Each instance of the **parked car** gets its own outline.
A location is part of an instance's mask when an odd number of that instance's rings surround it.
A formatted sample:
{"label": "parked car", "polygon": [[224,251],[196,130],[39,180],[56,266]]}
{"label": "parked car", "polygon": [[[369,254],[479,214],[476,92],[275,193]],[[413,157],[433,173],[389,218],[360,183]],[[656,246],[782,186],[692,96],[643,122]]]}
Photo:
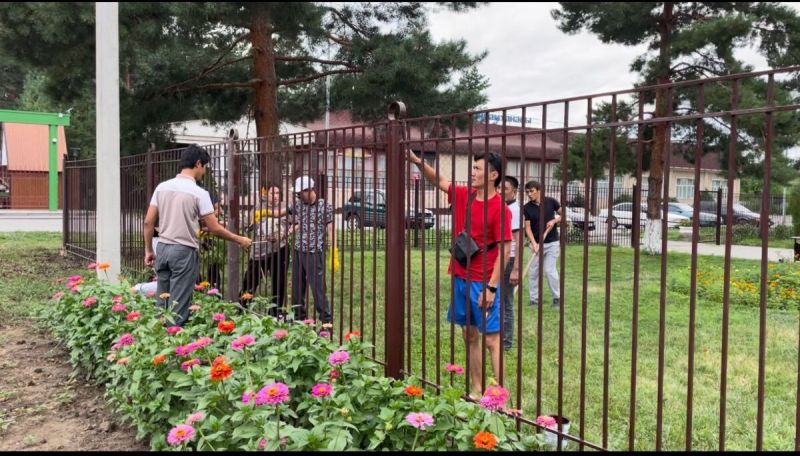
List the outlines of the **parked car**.
{"label": "parked car", "polygon": [[[633,203],[628,202],[626,203],[620,203],[612,207],[612,212],[609,218],[608,209],[603,209],[599,211],[597,217],[598,223],[606,223],[607,219],[610,219],[611,228],[615,229],[620,225],[631,230],[633,223]],[[687,224],[688,218],[677,214],[669,213],[667,223],[668,228],[677,228],[682,224]],[[647,218],[645,207],[641,207],[640,226],[645,226]]]}
{"label": "parked car", "polygon": [[[379,190],[373,193],[372,191],[363,192],[354,192],[343,207],[343,214],[345,218],[348,229],[357,229],[361,227],[373,227],[386,228],[386,200],[384,191]],[[434,226],[434,216],[431,210],[417,211],[413,206],[406,212],[405,223],[406,228],[423,228],[428,229]]]}
{"label": "parked car", "polygon": [[[739,203],[733,203],[733,225],[748,224],[756,226],[760,226],[760,214],[752,211],[746,207]],[[700,208],[703,211],[716,213],[718,209],[718,201],[710,200],[705,201],[701,201]],[[727,209],[726,204],[723,200],[720,224],[726,224],[726,213]],[[768,219],[769,226],[774,225],[774,220]]]}
{"label": "parked car", "polygon": [[[579,231],[584,231],[584,218],[585,210],[582,208],[573,208],[564,206],[564,215],[568,224]],[[596,223],[595,219],[590,213],[588,218],[587,227],[587,231],[593,231],[596,227]]]}
{"label": "parked car", "polygon": [[[688,218],[690,225],[693,221],[694,209],[692,206],[686,204],[669,202],[668,205],[668,210],[670,214],[677,214]],[[717,217],[715,213],[703,212],[699,212],[699,226],[716,226],[717,221]]]}

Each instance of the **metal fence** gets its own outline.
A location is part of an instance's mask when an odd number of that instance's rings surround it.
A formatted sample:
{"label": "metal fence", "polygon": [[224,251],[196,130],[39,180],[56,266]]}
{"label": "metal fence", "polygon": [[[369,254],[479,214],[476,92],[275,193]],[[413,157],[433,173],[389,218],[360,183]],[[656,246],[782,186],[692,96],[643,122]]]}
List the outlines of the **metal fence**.
{"label": "metal fence", "polygon": [[[728,331],[734,295],[732,289],[732,217],[725,218],[725,256],[719,260],[721,293],[713,304],[722,316],[703,325],[721,325],[721,336],[698,338],[699,276],[700,217],[692,218],[692,254],[687,258],[666,253],[656,257],[642,255],[642,240],[647,192],[640,189],[614,189],[619,130],[628,129],[639,183],[654,141],[644,136],[648,130],[664,131],[664,182],[669,182],[673,132],[688,131],[694,142],[695,183],[693,208],[701,208],[700,167],[706,121],[720,121],[730,126],[727,193],[734,193],[739,119],[764,122],[765,179],[759,217],[765,221],[771,213],[770,184],[774,116],[799,110],[798,103],[777,104],[773,95],[776,78],[795,77],[800,66],[526,104],[505,108],[405,120],[403,104],[392,104],[387,122],[239,141],[233,131],[227,141],[207,147],[214,161],[203,185],[220,198],[220,216],[229,230],[244,234],[253,223],[281,209],[260,196],[260,188],[279,187],[283,204],[292,204],[294,178],[312,176],[318,196],[331,206],[341,267],[325,269],[326,296],[333,318],[335,340],[356,329],[373,345],[372,355],[392,377],[412,375],[435,390],[448,383],[463,386],[466,395],[475,381],[470,376],[456,377],[445,369],[445,363],[480,365],[480,384],[485,387],[490,376],[509,389],[518,426],[554,434],[578,449],[725,449],[731,434],[754,428],[751,447],[761,451],[772,421],[792,422],[798,435],[769,436],[768,446],[800,449],[799,405],[795,399],[788,407],[767,406],[766,371],[777,361],[767,359],[768,283],[768,224],[758,225],[762,239],[758,278],[752,285],[758,290],[757,365],[752,372],[731,364],[731,349],[740,361],[742,353]],[[479,337],[480,357],[467,357],[461,331],[448,321],[447,312],[455,292],[447,270],[455,225],[445,193],[413,179],[412,165],[404,157],[409,148],[432,158],[436,182],[459,182],[458,172],[472,169],[475,155],[494,150],[504,159],[539,162],[540,176],[517,175],[522,183],[532,178],[546,183],[543,196],[557,196],[572,209],[559,225],[559,309],[545,310],[544,274],[532,277],[541,292],[536,308],[530,305],[524,276],[513,303],[514,350],[501,353],[490,336]],[[142,261],[142,216],[155,184],[177,174],[178,149],[123,159],[123,266],[128,274],[148,275]],[[65,165],[65,244],[70,252],[92,258],[94,243],[94,162],[84,161]],[[216,283],[229,299],[237,299],[255,264],[233,244],[212,240],[205,241],[201,277]],[[583,175],[589,176],[593,151],[591,139],[607,131],[609,189],[595,192],[587,179],[577,188],[566,172],[555,182],[545,174],[545,163],[559,162],[564,170],[575,133],[584,134]],[[755,81],[768,89],[764,102],[745,105],[738,94],[741,84]],[[668,252],[668,189],[658,190],[662,253]],[[747,384],[746,401],[752,401],[754,412],[729,414],[728,392],[739,392]],[[302,303],[294,289],[296,257],[289,259],[289,281],[275,291],[288,303]],[[533,419],[548,414],[571,418],[572,429],[542,429]],[[433,214],[433,227],[426,229],[407,228],[409,211]],[[617,104],[629,97],[639,106],[633,119],[616,119]],[[601,100],[611,104],[609,121],[594,121],[593,111]],[[505,119],[518,112],[523,126],[489,125],[491,116]],[[272,296],[270,272],[260,270],[261,284],[256,295]],[[694,111],[672,112],[678,96],[694,100]],[[625,202],[631,204],[629,220],[616,208],[601,219],[603,210]],[[687,282],[688,295],[678,297],[670,285],[675,280]],[[794,385],[780,384],[769,393],[795,396]],[[385,157],[386,176],[369,176],[366,170],[378,170],[378,156]],[[647,100],[663,99],[666,110],[655,116]],[[798,318],[794,311],[770,310],[770,318]],[[520,265],[529,265],[531,250],[519,247]],[[295,236],[301,244],[312,228],[301,224]],[[586,114],[585,122],[570,121],[575,108]],[[796,328],[789,338],[792,353],[797,353]],[[501,333],[506,329],[505,306],[500,306]],[[317,319],[310,293],[303,303]],[[689,320],[676,319],[674,308],[684,309]],[[733,213],[733,199],[726,199],[722,212]],[[706,350],[698,370],[698,343]],[[700,436],[693,418],[702,412]],[[287,232],[278,224],[275,233],[282,239]],[[719,361],[709,374],[708,357]],[[510,224],[502,211],[500,230]],[[517,245],[524,245],[523,233],[517,232]],[[498,351],[498,369],[489,366]],[[706,92],[716,95],[706,106]],[[545,259],[537,254],[540,272]],[[356,193],[363,202],[353,205]]]}

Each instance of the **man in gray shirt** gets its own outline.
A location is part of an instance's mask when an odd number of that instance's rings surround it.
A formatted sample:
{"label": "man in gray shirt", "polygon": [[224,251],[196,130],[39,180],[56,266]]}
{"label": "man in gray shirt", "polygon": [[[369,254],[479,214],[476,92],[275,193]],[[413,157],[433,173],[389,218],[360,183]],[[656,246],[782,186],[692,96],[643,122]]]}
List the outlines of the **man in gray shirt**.
{"label": "man in gray shirt", "polygon": [[[183,325],[189,317],[189,307],[194,286],[199,274],[198,233],[201,221],[212,234],[237,243],[243,248],[248,249],[252,242],[249,238],[236,235],[223,228],[218,221],[208,192],[195,183],[205,175],[210,159],[208,152],[196,145],[191,145],[182,152],[180,164],[181,172],[174,178],[161,183],[155,189],[144,221],[145,251],[144,263],[148,266],[155,266],[158,281],[156,295],[158,305],[167,308],[169,302],[174,304],[172,310],[179,314],[175,325]],[[153,250],[152,241],[156,219],[159,219],[159,239],[157,255]],[[163,293],[168,293],[169,297],[161,298]]]}

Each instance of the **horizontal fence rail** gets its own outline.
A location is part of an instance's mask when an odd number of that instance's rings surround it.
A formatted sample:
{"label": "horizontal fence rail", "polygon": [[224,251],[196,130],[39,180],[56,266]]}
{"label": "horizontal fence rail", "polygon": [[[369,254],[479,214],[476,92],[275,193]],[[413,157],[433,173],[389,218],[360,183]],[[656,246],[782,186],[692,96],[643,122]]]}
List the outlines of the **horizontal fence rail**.
{"label": "horizontal fence rail", "polygon": [[[359,331],[389,375],[414,377],[435,391],[449,384],[478,395],[494,381],[508,389],[511,398],[505,411],[516,418],[519,428],[557,436],[557,448],[589,450],[800,449],[798,331],[797,264],[769,262],[770,242],[787,241],[791,233],[786,196],[771,191],[771,162],[776,155],[774,126],[799,116],[796,99],[774,96],[800,69],[793,67],[518,105],[504,108],[407,119],[401,102],[392,106],[387,121],[243,140],[232,130],[227,140],[206,146],[212,166],[199,184],[209,191],[224,227],[254,240],[249,253],[200,230],[201,277],[252,311],[278,316],[287,312],[333,324],[329,336],[341,342],[351,331]],[[544,217],[544,206],[530,203],[525,187],[529,181],[540,181],[540,196],[557,200],[562,216],[554,228],[557,236],[534,254],[526,228],[515,230],[499,194],[496,217],[491,200],[476,199],[469,225],[480,222],[480,242],[510,233],[517,247],[514,261],[499,243],[497,329],[492,329],[467,305],[465,319],[479,322],[478,332],[464,335],[450,304],[468,294],[451,276],[450,251],[460,222],[455,219],[471,191],[495,187],[478,156],[492,152],[503,162],[501,177],[512,176],[521,184],[513,198],[529,213]],[[156,185],[177,175],[181,149],[148,152],[121,160],[123,271],[133,280],[149,280],[153,273],[143,265],[143,218]],[[66,160],[64,171],[65,248],[72,254],[95,259],[95,161]],[[741,149],[757,147],[764,155],[764,189],[756,194],[741,193],[737,183]],[[477,291],[490,285],[493,263],[476,256]],[[724,246],[724,257],[700,255],[704,242]],[[559,417],[557,429],[542,428],[535,419],[543,414]],[[740,95],[742,84],[763,88],[763,94],[745,99]],[[412,152],[433,170],[429,176],[406,157]],[[739,242],[757,245],[758,253],[744,259]],[[465,339],[479,349],[468,357]],[[451,364],[465,367],[463,376],[453,372]],[[690,253],[673,251],[681,243]],[[708,140],[722,133],[727,141]],[[545,238],[544,223],[535,235]],[[508,285],[514,274],[520,285]]]}

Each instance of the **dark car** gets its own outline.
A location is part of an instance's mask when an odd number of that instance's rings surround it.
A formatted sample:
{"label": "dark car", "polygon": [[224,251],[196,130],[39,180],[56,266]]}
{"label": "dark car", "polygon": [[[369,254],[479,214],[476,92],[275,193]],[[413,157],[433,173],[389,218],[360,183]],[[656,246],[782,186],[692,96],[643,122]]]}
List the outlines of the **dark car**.
{"label": "dark car", "polygon": [[[755,226],[760,226],[760,214],[752,211],[746,207],[739,203],[733,203],[733,224],[736,225],[747,224]],[[716,214],[718,207],[718,203],[713,200],[708,200],[706,201],[701,201],[700,206],[701,211],[708,212]],[[722,224],[726,224],[726,214],[727,210],[726,203],[723,200],[720,223]],[[773,225],[775,222],[768,218],[769,227]]]}
{"label": "dark car", "polygon": [[[357,229],[361,227],[373,227],[386,228],[386,212],[385,195],[383,191],[378,190],[374,193],[370,191],[364,192],[354,192],[342,209],[347,225],[348,229]],[[434,226],[434,215],[430,210],[418,211],[412,207],[406,212],[405,223],[406,228],[423,228],[428,229]]]}
{"label": "dark car", "polygon": [[[690,205],[679,203],[673,203],[671,202],[667,204],[669,213],[681,215],[687,217],[691,223],[694,215],[694,208]],[[716,226],[717,220],[716,213],[704,212],[700,211],[699,214],[699,226]]]}

